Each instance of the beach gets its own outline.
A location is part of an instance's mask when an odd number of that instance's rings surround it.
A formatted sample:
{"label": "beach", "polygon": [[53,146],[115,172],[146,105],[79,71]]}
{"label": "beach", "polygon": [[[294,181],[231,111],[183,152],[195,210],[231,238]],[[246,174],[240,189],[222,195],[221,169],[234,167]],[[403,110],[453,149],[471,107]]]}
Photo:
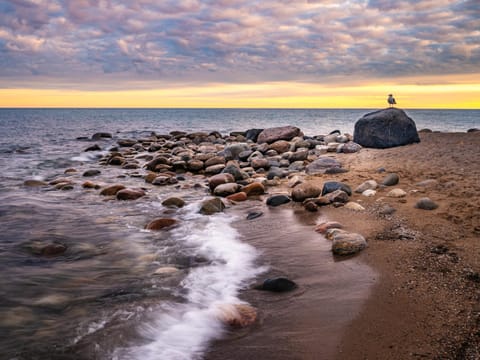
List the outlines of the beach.
{"label": "beach", "polygon": [[[293,125],[228,133],[174,131],[159,133],[148,131],[77,133],[83,135],[58,140],[54,133],[43,138],[44,143],[26,146],[13,142],[2,155],[5,166],[1,211],[2,221],[1,265],[8,276],[2,280],[4,301],[0,331],[13,335],[1,340],[7,358],[30,359],[226,359],[303,359],[412,358],[475,358],[477,335],[477,293],[480,281],[476,243],[480,227],[478,214],[479,132],[420,132],[420,142],[384,149],[363,148],[352,141],[352,135],[335,132],[310,137]],[[286,278],[296,285],[289,291],[268,291],[265,282]],[[319,228],[334,220],[344,229],[326,234]],[[338,248],[344,234],[361,242]],[[366,192],[356,192],[365,183],[376,185]]]}
{"label": "beach", "polygon": [[[326,180],[337,180],[355,186],[371,178],[380,182],[384,175],[376,170],[383,168],[398,174],[401,179],[396,187],[404,189],[409,195],[399,199],[385,197],[390,188],[379,190],[376,197],[368,198],[357,194],[352,197],[365,207],[367,211],[357,212],[341,208],[324,207],[319,210],[320,214],[300,217],[313,229],[317,216],[339,221],[349,230],[359,232],[367,238],[368,248],[353,259],[344,260],[367,264],[374,270],[358,269],[363,273],[353,281],[374,280],[366,300],[361,300],[362,305],[353,309],[353,317],[341,326],[327,331],[319,324],[312,326],[312,319],[317,317],[317,322],[329,321],[327,317],[321,317],[317,306],[294,305],[298,299],[283,301],[281,316],[287,313],[291,321],[269,337],[269,341],[262,344],[255,343],[255,337],[217,344],[220,350],[214,350],[210,359],[223,358],[229,354],[229,358],[296,359],[410,359],[414,358],[433,359],[475,359],[479,358],[478,347],[479,316],[478,299],[480,287],[479,273],[480,269],[478,243],[480,231],[479,183],[480,165],[475,159],[480,145],[480,136],[476,133],[421,133],[421,143],[387,149],[363,149],[354,155],[336,154],[337,158],[344,162],[349,171],[341,174],[310,177],[311,181],[322,183]],[[431,211],[414,208],[416,201],[425,195],[433,199],[440,207]],[[300,278],[315,275],[313,267],[294,274]],[[259,301],[259,309],[268,313],[271,306],[267,301]],[[393,213],[382,211],[386,203],[397,211]],[[336,344],[334,355],[324,340],[329,338],[328,344]],[[309,262],[307,252],[298,261]],[[291,329],[304,328],[304,334]],[[292,246],[292,253],[303,245]],[[253,329],[252,333],[270,330]],[[313,296],[309,302],[316,303]],[[345,299],[337,298],[339,304]],[[237,353],[239,344],[243,345]]]}

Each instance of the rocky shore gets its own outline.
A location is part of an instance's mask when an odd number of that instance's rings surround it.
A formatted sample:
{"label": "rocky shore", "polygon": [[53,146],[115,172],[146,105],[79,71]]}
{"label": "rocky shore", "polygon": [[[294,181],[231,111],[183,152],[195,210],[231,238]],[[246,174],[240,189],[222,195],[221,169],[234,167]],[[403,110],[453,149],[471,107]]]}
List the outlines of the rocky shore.
{"label": "rocky shore", "polygon": [[[380,273],[380,277],[366,305],[347,329],[337,350],[339,359],[377,359],[394,358],[463,359],[478,359],[480,313],[478,306],[480,291],[480,267],[477,244],[480,233],[480,165],[477,159],[480,147],[480,133],[438,133],[422,132],[415,144],[385,149],[367,149],[353,141],[352,135],[334,131],[329,134],[305,136],[298,127],[286,126],[277,128],[245,130],[224,135],[217,133],[190,133],[175,131],[168,134],[152,133],[149,137],[138,139],[117,139],[115,146],[105,150],[101,139],[113,137],[107,133],[94,134],[89,140],[95,142],[84,151],[108,150],[96,167],[81,173],[76,169],[68,169],[63,176],[47,182],[26,179],[25,186],[40,186],[65,191],[80,187],[112,201],[135,201],[146,196],[157,187],[202,190],[206,197],[199,211],[205,215],[226,211],[250,200],[261,201],[269,208],[288,207],[318,218],[311,230],[312,236],[324,237],[331,241],[332,256],[350,261],[352,255],[362,252],[355,258],[367,263]],[[235,328],[252,326],[257,320],[256,309],[237,305],[224,311],[221,318]],[[175,209],[183,207],[188,200],[170,196],[163,201],[164,207],[172,209],[170,217],[153,218],[144,228],[155,231],[176,226]],[[302,285],[291,281],[287,276],[266,280],[256,288],[269,291],[301,291]],[[116,183],[103,183],[95,179],[111,169],[123,173]],[[52,255],[66,250],[59,244],[47,244],[35,251]],[[312,345],[301,358],[315,359],[323,351]],[[263,216],[263,211],[253,208],[245,218],[251,220]],[[240,353],[231,359],[242,358]],[[262,302],[256,305],[262,311]],[[274,344],[265,344],[271,350]]]}

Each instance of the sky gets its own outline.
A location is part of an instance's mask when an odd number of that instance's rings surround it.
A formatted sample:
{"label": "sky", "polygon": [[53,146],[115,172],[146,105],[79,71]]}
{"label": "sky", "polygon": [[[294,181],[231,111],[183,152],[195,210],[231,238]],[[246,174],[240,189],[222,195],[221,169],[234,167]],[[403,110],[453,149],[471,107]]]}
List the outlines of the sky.
{"label": "sky", "polygon": [[480,0],[365,0],[361,1],[301,0],[183,0],[0,0],[0,107],[283,107],[316,108],[385,108],[388,93],[393,93],[400,108],[480,108]]}

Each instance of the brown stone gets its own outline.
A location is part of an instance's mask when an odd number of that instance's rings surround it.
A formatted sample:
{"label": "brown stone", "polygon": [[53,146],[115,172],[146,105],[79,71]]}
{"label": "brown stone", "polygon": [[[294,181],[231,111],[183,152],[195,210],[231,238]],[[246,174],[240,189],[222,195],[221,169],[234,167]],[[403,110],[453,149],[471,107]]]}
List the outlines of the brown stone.
{"label": "brown stone", "polygon": [[268,147],[273,150],[274,150],[279,154],[285,153],[285,152],[289,151],[291,146],[290,142],[284,140],[280,140],[273,143]]}
{"label": "brown stone", "polygon": [[322,234],[325,234],[327,230],[336,228],[337,229],[342,229],[343,227],[343,225],[341,223],[333,221],[328,221],[330,222],[325,222],[320,224],[315,227],[315,231]]}
{"label": "brown stone", "polygon": [[291,196],[293,201],[300,202],[301,202],[309,198],[314,198],[320,195],[322,190],[321,188],[311,183],[302,183],[293,188]]}
{"label": "brown stone", "polygon": [[254,324],[257,318],[257,311],[251,306],[247,304],[223,304],[218,307],[218,318],[228,325],[235,328],[243,328]]}
{"label": "brown stone", "polygon": [[265,189],[264,185],[259,182],[253,182],[253,183],[246,185],[242,188],[243,193],[244,192],[249,196],[261,195],[265,193]]}
{"label": "brown stone", "polygon": [[112,185],[105,188],[100,192],[100,195],[107,196],[111,196],[115,195],[121,190],[125,189],[125,186],[120,184],[114,184],[116,185]]}
{"label": "brown stone", "polygon": [[244,191],[240,192],[227,196],[226,199],[232,201],[239,202],[246,201],[247,199],[247,195]]}
{"label": "brown stone", "polygon": [[296,127],[292,126],[284,126],[282,127],[277,127],[264,129],[258,136],[257,141],[259,144],[264,143],[272,143],[279,140],[283,140],[290,141],[295,137],[300,135],[301,133],[300,129]]}
{"label": "brown stone", "polygon": [[82,185],[83,188],[92,189],[99,189],[100,187],[100,185],[96,184],[91,181],[85,181]]}
{"label": "brown stone", "polygon": [[231,174],[227,173],[222,173],[213,176],[208,179],[208,183],[211,191],[212,190],[213,191],[218,185],[227,183],[231,183],[235,182],[235,178]]}
{"label": "brown stone", "polygon": [[118,200],[135,200],[145,195],[144,191],[140,189],[122,189],[116,193],[116,196]]}
{"label": "brown stone", "polygon": [[148,223],[145,227],[145,229],[152,230],[156,231],[171,227],[177,224],[177,220],[169,218],[157,218]]}

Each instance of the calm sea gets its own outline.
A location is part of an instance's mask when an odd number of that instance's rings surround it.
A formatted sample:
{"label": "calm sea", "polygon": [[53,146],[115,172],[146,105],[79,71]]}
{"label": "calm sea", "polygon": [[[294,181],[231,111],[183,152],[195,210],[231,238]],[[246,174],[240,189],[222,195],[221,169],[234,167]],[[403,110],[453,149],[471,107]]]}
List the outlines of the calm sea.
{"label": "calm sea", "polygon": [[[232,224],[236,216],[219,215],[207,217],[197,214],[200,201],[209,194],[204,187],[194,187],[195,178],[178,187],[150,189],[148,196],[136,202],[120,202],[99,196],[98,190],[86,190],[81,187],[83,170],[94,169],[102,171],[93,181],[104,184],[121,183],[127,186],[142,186],[135,172],[99,166],[98,160],[118,139],[147,136],[153,131],[159,134],[174,130],[231,132],[285,125],[296,125],[307,135],[327,134],[334,129],[352,134],[355,121],[370,110],[313,109],[303,110],[257,109],[0,109],[0,273],[0,357],[8,359],[201,359],[212,339],[218,338],[223,333],[215,309],[223,304],[241,302],[238,294],[266,269],[258,266],[259,250],[244,242]],[[463,131],[480,127],[480,110],[407,110],[419,129],[426,128],[441,131]],[[166,233],[154,233],[144,230],[145,223],[161,215],[175,217],[181,225]],[[34,179],[48,182],[59,177],[67,177],[75,183],[70,191],[57,190],[52,187],[25,187],[23,181]],[[188,205],[172,215],[160,203],[171,194],[183,197]],[[39,252],[45,244],[63,244],[68,249],[60,256],[44,256]],[[88,139],[96,132],[110,132],[114,138],[94,142]],[[84,152],[95,142],[101,147],[100,151]],[[65,175],[65,169],[74,168],[78,172]]]}

